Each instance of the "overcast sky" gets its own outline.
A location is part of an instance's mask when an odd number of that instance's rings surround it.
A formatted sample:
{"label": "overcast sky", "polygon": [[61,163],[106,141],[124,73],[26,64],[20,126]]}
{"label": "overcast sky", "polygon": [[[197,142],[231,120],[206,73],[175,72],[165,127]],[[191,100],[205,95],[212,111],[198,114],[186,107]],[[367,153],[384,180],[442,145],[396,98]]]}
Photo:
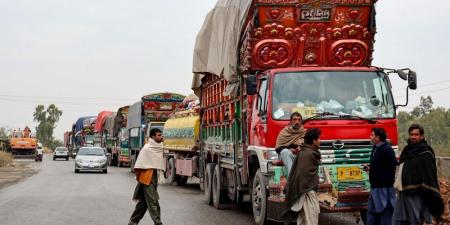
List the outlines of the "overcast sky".
{"label": "overcast sky", "polygon": [[[170,91],[186,94],[190,94],[192,55],[196,35],[207,13],[214,5],[217,0],[102,0],[0,0],[0,76],[1,80],[0,97],[0,126],[6,126],[10,128],[29,126],[35,127],[32,116],[36,105],[53,103],[64,112],[55,132],[55,138],[62,139],[64,131],[69,130],[72,123],[80,116],[96,115],[103,110],[115,111],[118,107],[133,103],[145,94],[163,91]],[[431,95],[437,106],[449,107],[450,81],[446,67],[450,65],[450,1],[442,0],[434,0],[432,5],[429,1],[417,0],[380,0],[377,4],[377,30],[373,65],[391,68],[411,67],[418,72],[418,89],[410,94],[410,105],[403,110],[409,110],[418,104],[421,95]],[[396,78],[393,81],[393,90],[397,103],[403,103],[405,94],[405,83]]]}

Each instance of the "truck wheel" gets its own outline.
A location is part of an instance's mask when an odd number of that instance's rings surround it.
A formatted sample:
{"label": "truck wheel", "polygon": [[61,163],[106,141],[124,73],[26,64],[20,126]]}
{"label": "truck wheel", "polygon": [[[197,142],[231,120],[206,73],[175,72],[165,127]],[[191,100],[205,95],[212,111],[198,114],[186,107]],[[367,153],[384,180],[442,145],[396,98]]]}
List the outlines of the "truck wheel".
{"label": "truck wheel", "polygon": [[214,169],[216,165],[215,163],[208,163],[206,167],[204,178],[204,194],[206,202],[210,205],[213,203],[212,194],[212,177],[214,173]]}
{"label": "truck wheel", "polygon": [[265,187],[266,185],[264,182],[264,178],[260,171],[260,169],[258,169],[253,180],[252,191],[252,205],[253,213],[255,224],[259,225],[263,225],[267,224],[266,218],[267,198],[266,192],[267,192]]}
{"label": "truck wheel", "polygon": [[182,186],[186,185],[188,178],[187,176],[180,176],[178,180],[177,178],[177,186]]}
{"label": "truck wheel", "polygon": [[222,176],[219,164],[215,166],[213,177],[212,180],[212,187],[213,203],[214,207],[218,209],[220,204],[224,202],[225,198],[226,190],[223,190],[222,187]]}
{"label": "truck wheel", "polygon": [[172,185],[175,181],[176,173],[175,162],[174,158],[170,157],[168,161],[166,171],[166,183]]}

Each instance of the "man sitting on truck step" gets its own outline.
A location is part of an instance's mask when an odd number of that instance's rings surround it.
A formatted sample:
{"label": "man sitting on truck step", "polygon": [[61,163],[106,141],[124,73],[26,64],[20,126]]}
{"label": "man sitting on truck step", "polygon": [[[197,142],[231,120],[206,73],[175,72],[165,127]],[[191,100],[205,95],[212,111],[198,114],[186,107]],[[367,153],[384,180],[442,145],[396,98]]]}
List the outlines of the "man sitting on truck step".
{"label": "man sitting on truck step", "polygon": [[306,131],[302,125],[302,115],[298,112],[293,112],[290,117],[290,124],[282,130],[278,136],[276,143],[275,149],[279,155],[285,166],[287,174],[289,174],[295,158],[297,153],[304,141],[304,138]]}

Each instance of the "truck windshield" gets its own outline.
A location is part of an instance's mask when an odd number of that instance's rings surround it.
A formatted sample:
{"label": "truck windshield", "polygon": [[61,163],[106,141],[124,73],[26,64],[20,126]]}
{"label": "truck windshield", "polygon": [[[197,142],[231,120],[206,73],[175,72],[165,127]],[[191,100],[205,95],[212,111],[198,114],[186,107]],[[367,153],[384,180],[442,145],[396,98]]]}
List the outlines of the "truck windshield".
{"label": "truck windshield", "polygon": [[298,72],[282,73],[276,74],[273,83],[272,108],[272,117],[277,120],[289,120],[290,114],[295,111],[300,112],[305,119],[323,112],[339,115],[349,115],[359,117],[375,119],[380,118],[393,118],[395,114],[393,101],[385,79],[380,76],[375,72],[347,71],[343,72],[331,71],[320,71],[316,72]]}

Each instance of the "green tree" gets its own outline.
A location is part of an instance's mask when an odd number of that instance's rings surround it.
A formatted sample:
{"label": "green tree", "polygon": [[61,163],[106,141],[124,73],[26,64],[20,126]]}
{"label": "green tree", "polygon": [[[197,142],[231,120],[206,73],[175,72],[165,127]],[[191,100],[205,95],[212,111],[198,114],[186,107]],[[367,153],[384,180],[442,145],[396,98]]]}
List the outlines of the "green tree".
{"label": "green tree", "polygon": [[450,135],[450,110],[442,107],[433,108],[433,102],[430,96],[426,97],[422,96],[420,105],[414,108],[411,113],[405,112],[399,112],[397,117],[398,121],[399,141],[399,146],[401,150],[406,145],[406,141],[408,137],[408,128],[413,123],[421,124],[424,128],[425,132],[425,138],[433,148],[438,156],[450,156],[450,151],[448,147],[450,143],[449,139]]}
{"label": "green tree", "polygon": [[9,134],[8,136],[8,129],[5,127],[0,127],[0,138],[8,138]]}
{"label": "green tree", "polygon": [[429,96],[425,97],[421,96],[419,106],[415,107],[411,113],[413,115],[417,117],[422,117],[424,116],[432,110],[433,106],[433,102],[431,97]]}
{"label": "green tree", "polygon": [[39,123],[36,129],[36,133],[37,139],[41,141],[44,146],[51,147],[54,142],[53,132],[63,112],[57,108],[53,103],[45,109],[44,105],[38,105],[35,110],[33,114],[34,121]]}

